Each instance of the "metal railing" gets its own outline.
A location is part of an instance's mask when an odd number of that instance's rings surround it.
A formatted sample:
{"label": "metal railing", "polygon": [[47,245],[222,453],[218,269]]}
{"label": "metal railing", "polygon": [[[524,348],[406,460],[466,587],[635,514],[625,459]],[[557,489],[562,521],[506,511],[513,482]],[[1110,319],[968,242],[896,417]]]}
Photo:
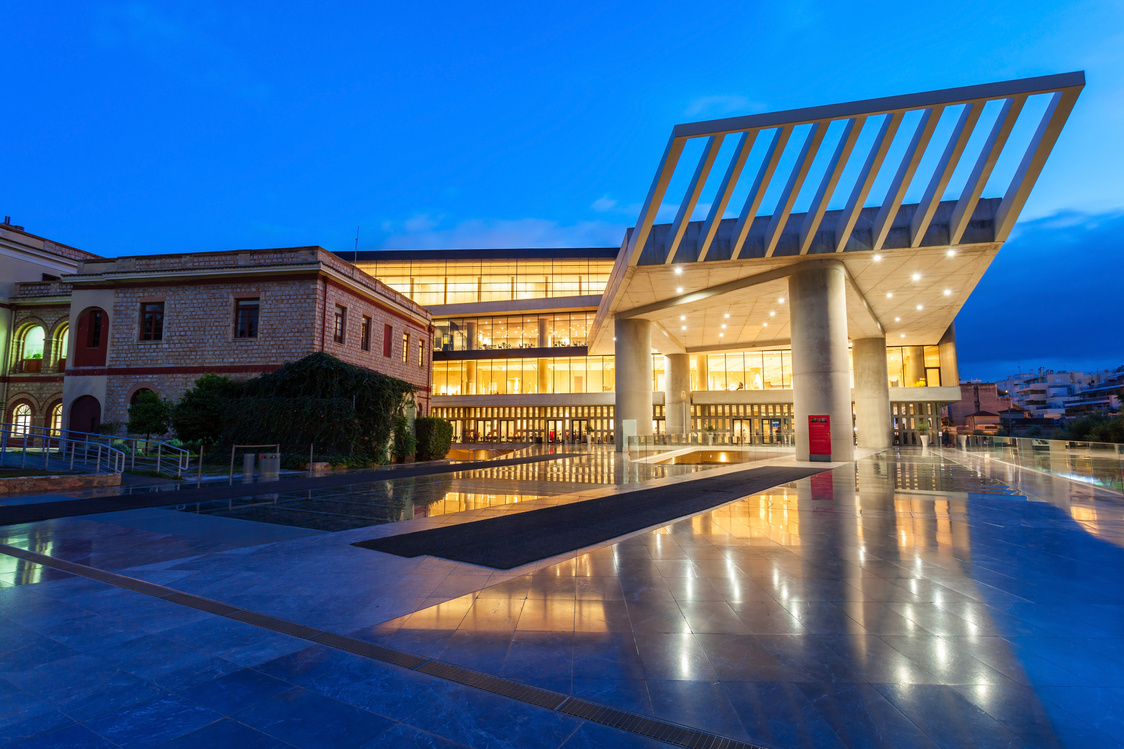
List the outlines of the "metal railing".
{"label": "metal railing", "polygon": [[1124,493],[1124,444],[1081,441],[1007,437],[983,435],[958,435],[956,442],[958,448],[969,453],[981,454],[1023,467],[1069,478]]}
{"label": "metal railing", "polygon": [[180,477],[189,469],[192,455],[188,450],[160,440],[131,437],[124,437],[67,430],[57,430],[39,426],[27,426],[4,423],[0,427],[19,438],[23,433],[35,440],[62,439],[77,443],[99,444],[121,453],[124,457],[123,470],[135,471],[148,470],[164,474],[173,474]]}
{"label": "metal railing", "polygon": [[31,468],[49,471],[53,468],[72,472],[76,470],[94,473],[121,473],[124,469],[126,457],[124,452],[104,443],[76,439],[45,429],[5,423],[0,425],[0,466],[21,469]]}

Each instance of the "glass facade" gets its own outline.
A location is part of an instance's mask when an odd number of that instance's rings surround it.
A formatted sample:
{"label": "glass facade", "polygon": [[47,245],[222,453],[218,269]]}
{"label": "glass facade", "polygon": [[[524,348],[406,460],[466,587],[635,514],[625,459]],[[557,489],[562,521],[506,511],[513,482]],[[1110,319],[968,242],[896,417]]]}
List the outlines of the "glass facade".
{"label": "glass facade", "polygon": [[[887,347],[887,361],[888,375],[891,387],[941,387],[939,346],[935,345],[921,346]],[[959,383],[949,383],[954,385]]]}
{"label": "glass facade", "polygon": [[514,260],[475,260],[359,261],[359,268],[422,305],[437,305],[596,295],[603,294],[614,261],[610,259],[552,259]]}
{"label": "glass facade", "polygon": [[692,357],[691,381],[693,390],[759,390],[791,388],[792,365],[790,351],[756,351],[754,352],[699,355]]}
{"label": "glass facade", "polygon": [[507,395],[545,393],[600,393],[613,391],[615,383],[615,358],[610,356],[591,356],[587,357],[565,357],[434,361],[433,366],[433,391],[435,395]]}
{"label": "glass facade", "polygon": [[584,346],[588,345],[588,334],[596,313],[594,310],[568,313],[553,313],[538,315],[515,315],[472,318],[452,318],[435,320],[434,350],[453,351]]}

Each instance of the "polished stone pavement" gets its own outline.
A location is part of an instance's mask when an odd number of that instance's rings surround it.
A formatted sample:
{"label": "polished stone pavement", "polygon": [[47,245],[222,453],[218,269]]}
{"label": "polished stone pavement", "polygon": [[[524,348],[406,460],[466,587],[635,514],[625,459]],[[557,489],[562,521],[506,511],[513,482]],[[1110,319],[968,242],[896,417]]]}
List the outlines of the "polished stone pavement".
{"label": "polished stone pavement", "polygon": [[[565,558],[501,572],[433,558],[403,559],[349,546],[354,540],[513,512],[666,482],[683,484],[712,472],[667,476],[644,483],[575,480],[581,491],[560,494],[540,480],[505,477],[510,493],[538,498],[336,533],[157,508],[0,528],[0,542],[141,579],[277,617],[768,747],[835,746],[1117,746],[1124,742],[1124,496],[956,451],[883,453]],[[346,746],[654,746],[658,743],[592,723],[36,564],[0,555],[0,745],[35,746]]]}

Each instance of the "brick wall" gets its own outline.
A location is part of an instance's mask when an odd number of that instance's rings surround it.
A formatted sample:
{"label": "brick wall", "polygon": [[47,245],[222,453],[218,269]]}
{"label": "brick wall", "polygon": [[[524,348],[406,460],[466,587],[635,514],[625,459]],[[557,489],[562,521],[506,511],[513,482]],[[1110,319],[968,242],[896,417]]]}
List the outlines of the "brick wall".
{"label": "brick wall", "polygon": [[[66,328],[69,316],[69,306],[54,305],[21,305],[15,309],[9,355],[10,371],[3,374],[7,385],[7,396],[2,421],[11,421],[13,407],[22,401],[28,403],[32,409],[32,423],[37,426],[48,426],[50,410],[62,400],[63,376],[60,370],[59,358],[65,358],[65,351],[59,351],[62,333]],[[21,343],[27,328],[38,325],[43,327],[45,331],[43,358],[34,365],[40,367],[38,372],[27,372],[22,359]]]}

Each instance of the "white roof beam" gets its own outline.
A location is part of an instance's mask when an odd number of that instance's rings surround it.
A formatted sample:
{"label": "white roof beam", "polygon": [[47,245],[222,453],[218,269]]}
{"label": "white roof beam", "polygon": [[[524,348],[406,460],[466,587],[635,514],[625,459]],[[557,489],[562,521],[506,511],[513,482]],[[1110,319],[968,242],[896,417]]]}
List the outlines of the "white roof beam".
{"label": "white roof beam", "polygon": [[706,146],[693,175],[686,194],[676,216],[672,227],[667,238],[665,263],[672,263],[684,235],[723,140],[724,135],[715,135],[708,138]]}
{"label": "white roof beam", "polygon": [[759,131],[749,131],[742,134],[733,157],[723,178],[702,229],[699,242],[698,262],[704,261],[713,241],[736,184],[740,176],[757,135]]}
{"label": "white roof beam", "polygon": [[673,137],[694,137],[756,129],[771,129],[785,124],[798,125],[816,121],[844,119],[862,114],[873,115],[895,112],[901,113],[942,104],[950,105],[970,101],[994,100],[1022,94],[1029,95],[1054,92],[1060,89],[1084,86],[1084,72],[1074,72],[961,87],[836,104],[675,125]]}
{"label": "white roof beam", "polygon": [[669,141],[657,172],[644,203],[636,226],[631,235],[626,255],[629,266],[635,266],[650,234],[651,229],[687,138],[673,136]]}
{"label": "white roof beam", "polygon": [[765,237],[765,257],[771,257],[788,220],[794,203],[807,176],[827,130],[827,122],[818,122],[813,124],[799,155],[796,163],[768,225]]}
{"label": "white roof beam", "polygon": [[836,252],[844,251],[860,213],[903,117],[903,112],[896,112],[886,116],[881,128],[864,165],[841,217],[836,233]]}
{"label": "white roof beam", "polygon": [[1006,241],[1016,220],[1024,205],[1081,91],[1081,87],[1074,87],[1054,94],[1032,139],[1011,183],[1003,197],[995,221],[995,241],[1000,242]]}
{"label": "white roof beam", "polygon": [[945,106],[943,104],[924,111],[922,117],[874,222],[872,250],[880,250],[891,227],[919,164],[924,154]]}
{"label": "white roof beam", "polygon": [[776,130],[756,178],[751,188],[736,225],[732,239],[731,259],[738,259],[764,195],[793,129],[793,125],[785,125]]}
{"label": "white roof beam", "polygon": [[982,111],[983,102],[967,102],[956,124],[940,160],[911,221],[911,247],[919,247],[927,231],[950,179],[958,163]]}
{"label": "white roof beam", "polygon": [[1009,98],[1005,101],[961,194],[954,208],[949,227],[949,244],[954,245],[959,244],[994,167],[1026,100],[1026,94]]}
{"label": "white roof beam", "polygon": [[849,159],[867,116],[861,115],[848,121],[803,223],[800,229],[800,254],[805,255],[810,248],[830,200]]}

